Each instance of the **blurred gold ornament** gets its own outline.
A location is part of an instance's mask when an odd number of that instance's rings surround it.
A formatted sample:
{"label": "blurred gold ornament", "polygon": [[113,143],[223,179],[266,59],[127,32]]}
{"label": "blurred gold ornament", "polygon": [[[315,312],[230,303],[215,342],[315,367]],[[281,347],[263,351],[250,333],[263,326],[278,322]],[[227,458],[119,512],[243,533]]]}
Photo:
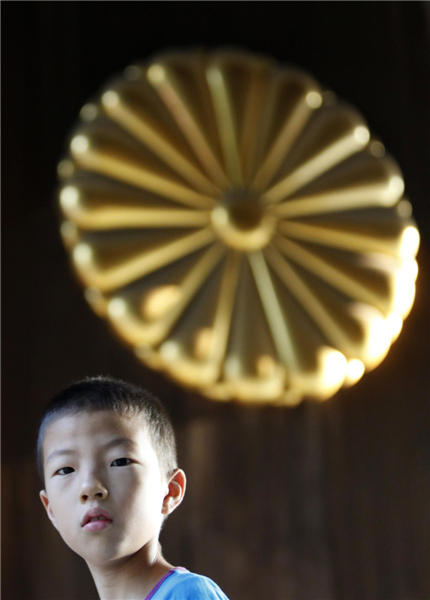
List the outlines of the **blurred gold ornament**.
{"label": "blurred gold ornament", "polygon": [[204,52],[200,51],[165,53],[147,63],[127,67],[123,77],[109,82],[99,98],[81,108],[81,120],[70,141],[69,152],[57,169],[62,182],[58,197],[64,219],[60,229],[89,303],[148,366],[166,371],[175,380],[215,399],[295,405],[305,396],[327,399],[343,385],[351,385],[384,359],[414,301],[419,235],[411,216],[411,205],[403,196],[404,185],[401,172],[380,141],[372,138],[362,116],[302,71],[279,67],[272,59],[237,51]]}

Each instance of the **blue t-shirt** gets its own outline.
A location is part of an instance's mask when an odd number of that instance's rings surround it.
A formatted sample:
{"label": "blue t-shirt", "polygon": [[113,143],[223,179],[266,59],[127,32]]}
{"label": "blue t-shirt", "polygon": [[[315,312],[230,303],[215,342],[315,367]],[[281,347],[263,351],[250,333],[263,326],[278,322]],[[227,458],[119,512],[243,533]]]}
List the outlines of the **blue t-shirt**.
{"label": "blue t-shirt", "polygon": [[145,600],[228,600],[227,596],[224,594],[217,584],[207,577],[192,573],[181,567],[177,567],[172,569],[163,577],[146,597]]}

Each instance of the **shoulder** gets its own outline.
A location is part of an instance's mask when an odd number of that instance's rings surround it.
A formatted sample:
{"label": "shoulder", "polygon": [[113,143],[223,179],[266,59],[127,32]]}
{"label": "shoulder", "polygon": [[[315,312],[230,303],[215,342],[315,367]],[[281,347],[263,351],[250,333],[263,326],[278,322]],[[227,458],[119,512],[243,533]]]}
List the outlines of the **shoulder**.
{"label": "shoulder", "polygon": [[[225,595],[216,583],[207,577],[186,571],[181,569],[174,572],[165,582],[158,592],[162,592],[159,598],[165,600],[228,600],[227,596]],[[154,596],[154,600],[158,599],[159,596]]]}

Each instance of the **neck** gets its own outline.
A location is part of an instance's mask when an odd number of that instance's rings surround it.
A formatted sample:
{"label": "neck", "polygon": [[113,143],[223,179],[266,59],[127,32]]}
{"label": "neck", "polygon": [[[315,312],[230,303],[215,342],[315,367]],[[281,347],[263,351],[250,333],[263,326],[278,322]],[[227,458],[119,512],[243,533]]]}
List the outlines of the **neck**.
{"label": "neck", "polygon": [[144,547],[136,553],[128,557],[101,566],[87,563],[94,580],[100,600],[144,600],[161,578],[173,567],[163,558],[157,541],[156,547],[150,548]]}

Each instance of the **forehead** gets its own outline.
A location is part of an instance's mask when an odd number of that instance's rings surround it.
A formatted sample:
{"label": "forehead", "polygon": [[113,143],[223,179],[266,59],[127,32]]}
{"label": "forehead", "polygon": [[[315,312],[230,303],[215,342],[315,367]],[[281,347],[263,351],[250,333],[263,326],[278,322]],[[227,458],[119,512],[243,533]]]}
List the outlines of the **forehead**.
{"label": "forehead", "polygon": [[115,438],[128,438],[141,447],[151,445],[147,428],[142,418],[138,416],[121,415],[109,410],[92,412],[84,411],[75,414],[62,416],[55,419],[46,427],[43,443],[44,457],[58,447],[74,447],[79,448],[91,446],[95,447],[105,444]]}

